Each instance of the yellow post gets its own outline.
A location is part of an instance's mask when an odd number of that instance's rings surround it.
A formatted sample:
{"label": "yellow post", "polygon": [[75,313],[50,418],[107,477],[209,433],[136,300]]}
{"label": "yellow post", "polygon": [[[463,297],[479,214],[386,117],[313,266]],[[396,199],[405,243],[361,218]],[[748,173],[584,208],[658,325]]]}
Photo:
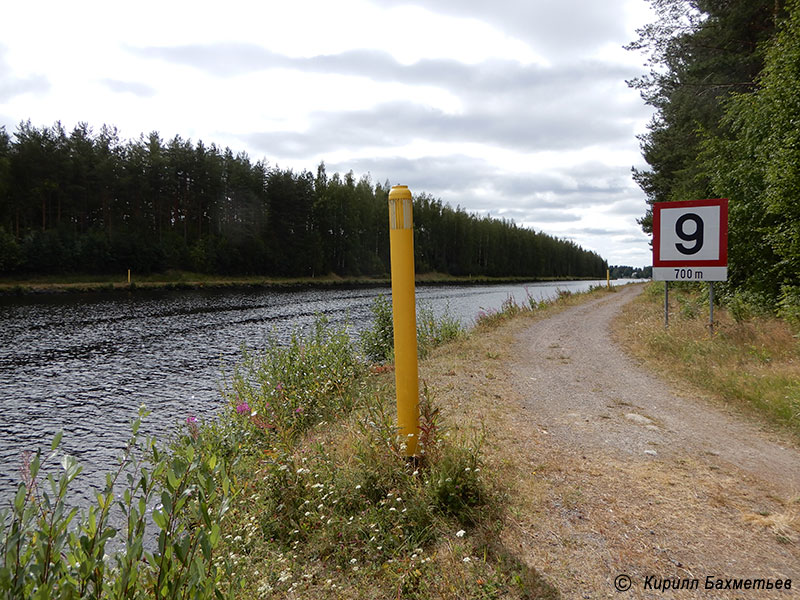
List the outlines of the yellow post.
{"label": "yellow post", "polygon": [[610,289],[610,269],[607,269],[607,288]]}
{"label": "yellow post", "polygon": [[127,274],[128,284],[132,283],[131,282],[131,271],[132,270],[128,269]]}
{"label": "yellow post", "polygon": [[389,211],[392,299],[394,332],[395,373],[399,437],[406,443],[406,455],[410,457],[416,455],[419,432],[417,339],[416,332],[412,200],[412,196],[407,186],[393,186],[389,195]]}

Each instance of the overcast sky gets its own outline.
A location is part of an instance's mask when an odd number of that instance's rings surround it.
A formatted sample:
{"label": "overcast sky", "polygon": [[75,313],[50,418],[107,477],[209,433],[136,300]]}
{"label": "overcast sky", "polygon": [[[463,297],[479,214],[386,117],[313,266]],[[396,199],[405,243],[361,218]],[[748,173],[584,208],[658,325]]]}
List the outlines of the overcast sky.
{"label": "overcast sky", "polygon": [[456,207],[513,220],[518,224],[564,238],[601,254],[610,264],[651,265],[649,242],[635,221],[645,212],[644,195],[631,179],[631,166],[643,166],[636,134],[644,132],[651,112],[624,81],[644,72],[642,56],[621,49],[652,16],[645,0],[272,0],[92,2],[8,2],[3,9],[5,25],[0,36],[0,123],[12,134],[22,119],[41,127],[60,120],[68,131],[81,120],[98,129],[104,123],[117,126],[124,140],[155,130],[166,140],[176,135],[228,147],[283,168],[314,170],[324,160],[329,173],[353,170],[357,177],[368,173],[374,181],[408,185],[414,193],[427,192]]}

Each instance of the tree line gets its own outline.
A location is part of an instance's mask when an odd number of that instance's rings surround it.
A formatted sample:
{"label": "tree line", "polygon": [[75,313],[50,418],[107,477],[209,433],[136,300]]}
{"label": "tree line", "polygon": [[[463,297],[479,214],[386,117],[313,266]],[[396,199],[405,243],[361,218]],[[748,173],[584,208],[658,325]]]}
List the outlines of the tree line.
{"label": "tree line", "polygon": [[[81,273],[115,273],[129,268],[145,273],[176,269],[224,275],[245,274],[312,277],[333,273],[345,276],[382,276],[389,272],[388,183],[374,185],[368,175],[357,180],[352,173],[328,175],[322,162],[314,173],[268,166],[267,162],[251,160],[247,154],[177,137],[165,142],[156,132],[123,142],[116,129],[105,125],[97,132],[83,122],[68,133],[60,123],[39,128],[28,122],[21,123],[12,136],[0,128],[0,274]],[[416,268],[420,272],[436,271],[451,275],[549,277],[598,277],[605,274],[605,260],[569,241],[520,227],[511,221],[471,214],[422,192],[414,200]]]}
{"label": "tree line", "polygon": [[[729,198],[729,280],[723,290],[729,299],[745,300],[765,307],[779,307],[800,313],[800,0],[649,0],[658,19],[638,31],[640,38],[627,47],[648,54],[651,72],[630,82],[655,109],[655,115],[640,143],[649,169],[634,171],[634,177],[646,194],[649,203],[723,197]],[[646,233],[652,230],[652,208],[640,221]]]}
{"label": "tree line", "polygon": [[629,279],[633,278],[638,279],[650,279],[652,276],[652,266],[638,267],[623,265],[612,265],[608,267],[610,279]]}

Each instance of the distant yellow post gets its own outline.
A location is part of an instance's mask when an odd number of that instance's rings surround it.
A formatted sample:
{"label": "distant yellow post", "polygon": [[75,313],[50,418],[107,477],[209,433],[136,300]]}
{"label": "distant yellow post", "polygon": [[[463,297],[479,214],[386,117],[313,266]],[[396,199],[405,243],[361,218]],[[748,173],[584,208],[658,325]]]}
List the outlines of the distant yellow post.
{"label": "distant yellow post", "polygon": [[406,455],[410,457],[416,455],[419,432],[417,339],[416,332],[414,258],[413,241],[412,196],[407,186],[392,186],[389,196],[389,211],[392,299],[394,330],[395,373],[398,420],[398,434],[406,444]]}
{"label": "distant yellow post", "polygon": [[610,289],[610,269],[607,269],[607,288]]}
{"label": "distant yellow post", "polygon": [[132,270],[128,269],[127,274],[128,284],[132,283],[131,282],[131,271]]}

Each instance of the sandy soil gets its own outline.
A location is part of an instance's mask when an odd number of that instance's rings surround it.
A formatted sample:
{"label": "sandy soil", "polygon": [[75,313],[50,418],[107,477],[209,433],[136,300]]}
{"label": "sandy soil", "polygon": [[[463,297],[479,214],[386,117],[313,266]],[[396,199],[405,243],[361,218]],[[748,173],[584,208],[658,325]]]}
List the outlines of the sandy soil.
{"label": "sandy soil", "polygon": [[[640,292],[640,286],[629,286],[614,294],[609,294],[533,323],[524,321],[476,342],[451,358],[432,362],[425,376],[442,388],[454,414],[478,415],[486,432],[489,465],[508,486],[508,520],[502,534],[504,543],[559,591],[563,598],[800,598],[800,452],[794,442],[696,396],[681,394],[631,359],[611,340],[610,323],[622,306]],[[717,579],[792,579],[790,591],[703,590],[707,576]],[[657,590],[664,579],[698,581],[698,590]],[[631,589],[620,593],[614,584],[620,574],[630,576]],[[457,365],[472,357],[464,373],[456,373]]]}

